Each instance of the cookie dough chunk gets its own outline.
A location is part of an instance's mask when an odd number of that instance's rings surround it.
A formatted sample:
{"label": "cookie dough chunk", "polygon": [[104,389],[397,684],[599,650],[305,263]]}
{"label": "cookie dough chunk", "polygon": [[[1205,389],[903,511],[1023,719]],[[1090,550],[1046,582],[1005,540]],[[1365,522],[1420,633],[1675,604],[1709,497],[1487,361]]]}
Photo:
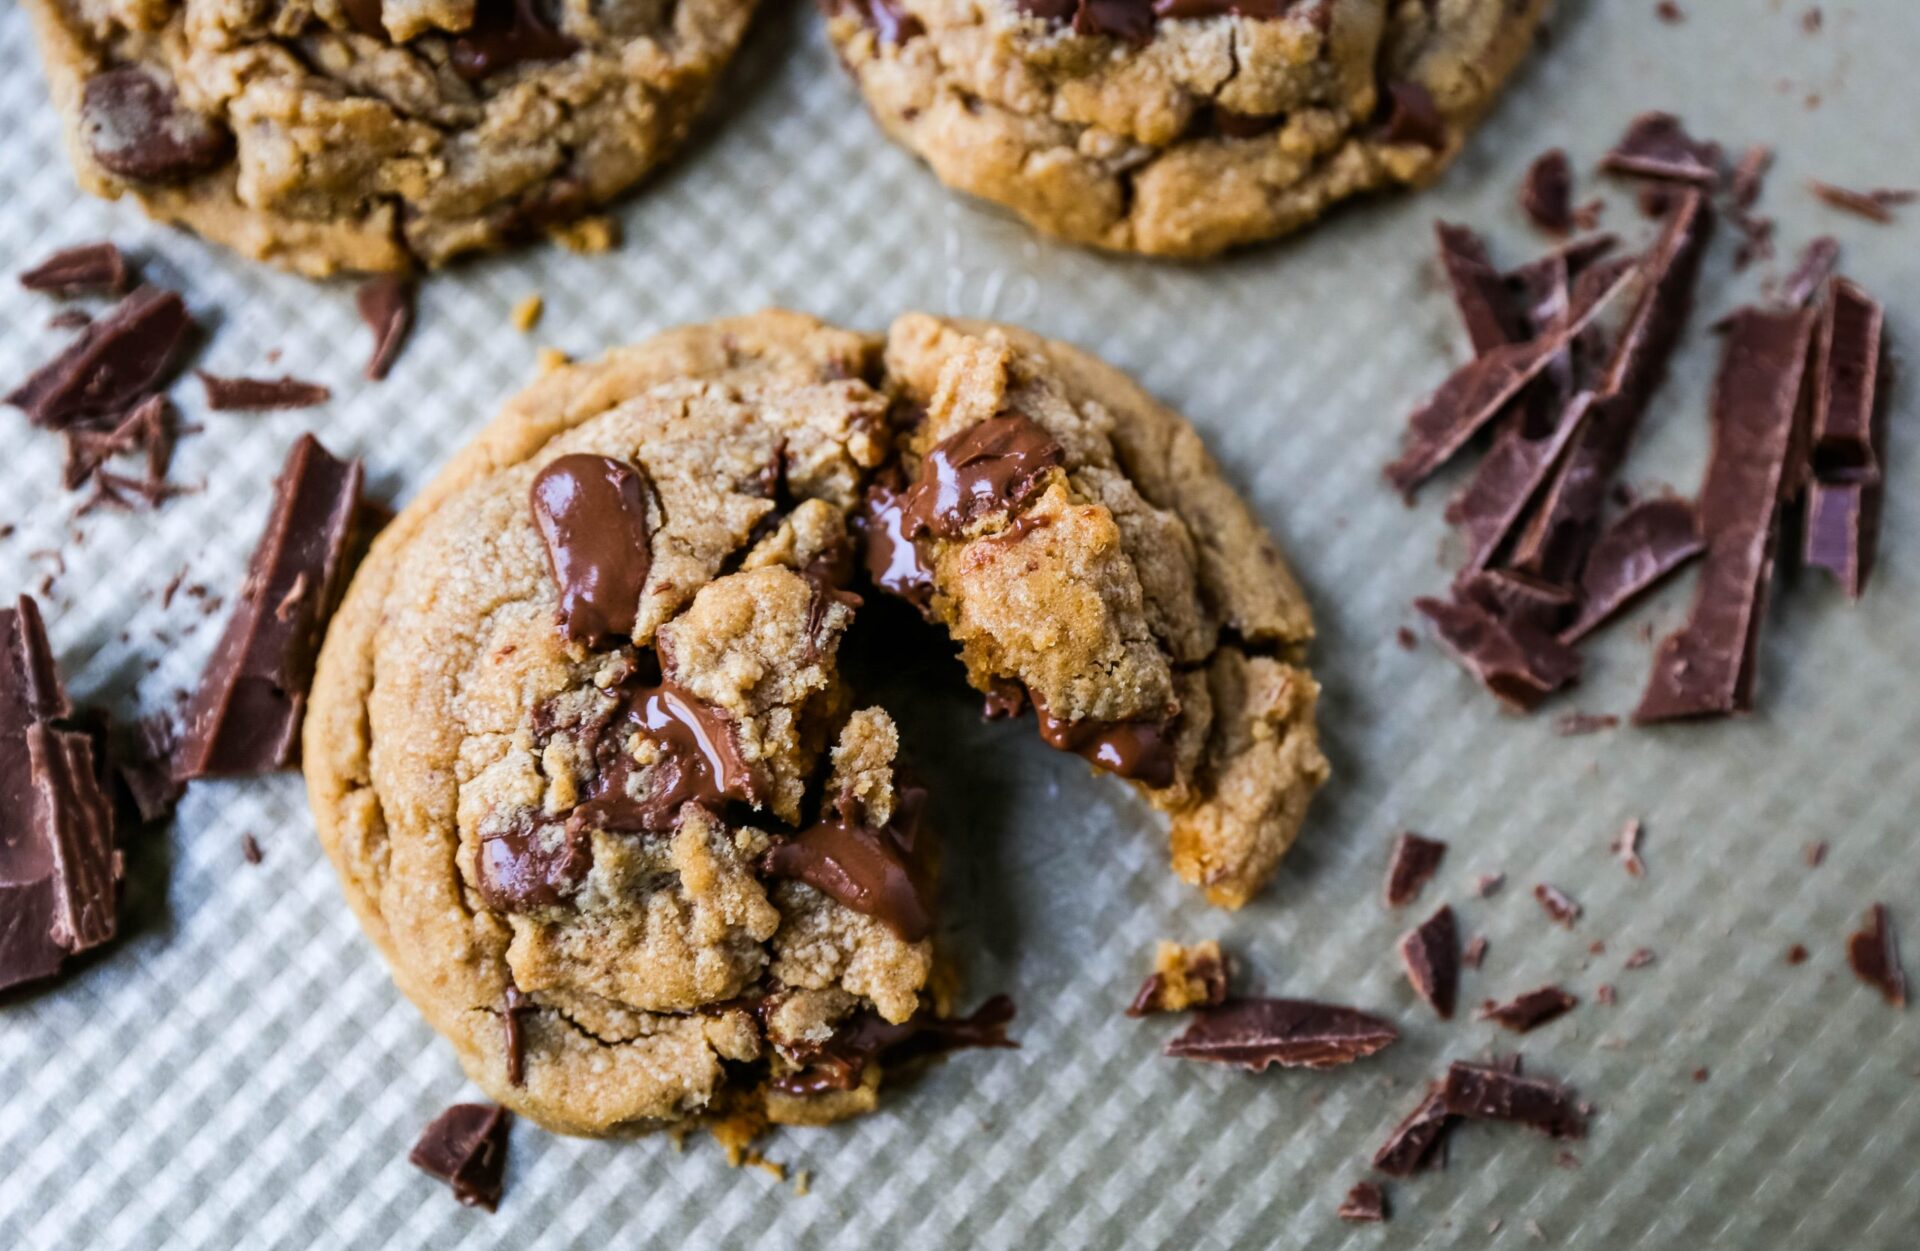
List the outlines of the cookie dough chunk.
{"label": "cookie dough chunk", "polygon": [[1444,169],[1532,41],[1548,0],[881,0],[824,0],[832,39],[881,125],[950,186],[1008,207],[1042,232],[1084,245],[1163,256],[1200,257],[1298,230],[1349,196],[1431,181]]}
{"label": "cookie dough chunk", "polygon": [[754,1],[560,0],[25,0],[39,33],[44,66],[81,187],[97,195],[133,197],[156,219],[182,225],[257,259],[311,275],[430,266],[543,231],[558,232],[638,182],[677,147],[748,24]]}

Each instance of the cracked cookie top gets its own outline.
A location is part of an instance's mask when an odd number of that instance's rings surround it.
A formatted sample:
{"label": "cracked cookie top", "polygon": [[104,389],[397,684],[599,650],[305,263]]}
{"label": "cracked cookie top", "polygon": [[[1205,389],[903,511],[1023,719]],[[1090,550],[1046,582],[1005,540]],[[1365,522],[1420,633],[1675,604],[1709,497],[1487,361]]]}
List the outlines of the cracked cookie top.
{"label": "cracked cookie top", "polygon": [[751,0],[121,0],[25,0],[36,19],[45,66],[81,185],[97,195],[134,195],[151,216],[188,227],[252,257],[313,275],[429,266],[543,231],[563,232],[571,222],[632,186],[673,151],[744,32]]}
{"label": "cracked cookie top", "polygon": [[1293,231],[1350,196],[1437,177],[1529,45],[1547,0],[824,0],[832,39],[881,125],[951,186],[1008,207],[1045,233],[1092,247],[1195,258]]}
{"label": "cracked cookie top", "polygon": [[361,920],[412,997],[490,1095],[553,1129],[583,1133],[629,1132],[743,1109],[775,1121],[823,1121],[869,1108],[887,1066],[914,1052],[998,1040],[1003,1008],[954,1021],[934,961],[937,803],[902,771],[895,720],[851,691],[839,664],[849,628],[875,595],[901,594],[950,632],[973,684],[1008,712],[1031,702],[1044,740],[1134,780],[1173,817],[1176,867],[1221,903],[1239,904],[1272,872],[1325,771],[1312,725],[1316,686],[1298,663],[1311,622],[1281,556],[1208,459],[1191,427],[1091,357],[1008,328],[903,316],[883,341],[782,312],[685,329],[545,377],[524,393],[380,536],[328,632],[306,730],[306,771],[321,834]]}

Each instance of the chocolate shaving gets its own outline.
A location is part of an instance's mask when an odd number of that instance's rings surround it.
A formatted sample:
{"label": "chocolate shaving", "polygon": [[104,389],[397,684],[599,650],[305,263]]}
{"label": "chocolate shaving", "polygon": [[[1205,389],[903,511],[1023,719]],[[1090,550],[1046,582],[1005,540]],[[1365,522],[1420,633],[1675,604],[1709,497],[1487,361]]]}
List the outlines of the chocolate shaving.
{"label": "chocolate shaving", "polygon": [[1431,1085],[1419,1104],[1392,1130],[1386,1142],[1375,1152],[1372,1162],[1375,1169],[1390,1176],[1407,1177],[1445,1163],[1445,1142],[1457,1119],[1448,1113],[1442,1086],[1437,1083]]}
{"label": "chocolate shaving", "polygon": [[1808,187],[1816,197],[1831,206],[1881,224],[1891,224],[1894,220],[1892,209],[1920,199],[1920,191],[1905,189],[1877,189],[1866,191],[1854,190],[1814,179],[1808,179]]}
{"label": "chocolate shaving", "polygon": [[452,1187],[454,1196],[462,1205],[482,1207],[493,1213],[502,1194],[511,1116],[501,1108],[486,1104],[457,1104],[448,1108],[424,1130],[408,1157],[411,1164]]}
{"label": "chocolate shaving", "polygon": [[1837,580],[1849,598],[1858,599],[1873,568],[1883,486],[1880,385],[1884,313],[1879,303],[1850,281],[1834,280],[1825,304],[1816,341],[1809,486],[1805,513],[1803,561],[1810,567],[1823,569]]}
{"label": "chocolate shaving", "polygon": [[1429,839],[1410,831],[1404,831],[1397,836],[1392,849],[1385,885],[1385,897],[1388,907],[1400,907],[1413,901],[1436,872],[1448,848],[1446,842]]}
{"label": "chocolate shaving", "polygon": [[1573,186],[1571,165],[1564,149],[1555,148],[1543,153],[1529,166],[1520,193],[1520,206],[1535,226],[1550,234],[1570,234],[1575,226],[1572,193]]}
{"label": "chocolate shaving", "polygon": [[1483,935],[1477,935],[1462,949],[1461,962],[1464,967],[1477,970],[1482,966],[1490,941]]}
{"label": "chocolate shaving", "polygon": [[1402,937],[1398,945],[1398,951],[1409,982],[1417,994],[1432,1006],[1441,1019],[1451,1019],[1456,1005],[1460,966],[1460,954],[1457,926],[1451,907],[1443,905],[1432,917]]}
{"label": "chocolate shaving", "polygon": [[1200,1009],[1188,1029],[1168,1044],[1164,1052],[1169,1056],[1232,1065],[1257,1072],[1274,1065],[1322,1070],[1342,1066],[1375,1053],[1398,1039],[1397,1031],[1388,1022],[1351,1008],[1302,1000],[1249,998]]}
{"label": "chocolate shaving", "polygon": [[416,287],[412,279],[394,275],[382,275],[367,280],[356,291],[355,302],[360,316],[372,333],[373,345],[365,369],[365,378],[378,382],[386,377],[404,345],[413,325]]}
{"label": "chocolate shaving", "polygon": [[[173,775],[179,781],[212,776],[249,776],[285,767],[294,760],[309,685],[324,629],[344,582],[363,476],[360,461],[341,462],[308,434],[296,442],[275,485],[274,505],[248,570],[237,605],[187,707]],[[298,582],[308,590],[289,611],[280,612]]]}
{"label": "chocolate shaving", "polygon": [[524,63],[558,60],[571,56],[581,45],[553,24],[539,0],[476,0],[472,25],[451,40],[447,58],[457,76],[475,82]]}
{"label": "chocolate shaving", "polygon": [[1532,337],[1526,317],[1518,306],[1507,279],[1493,267],[1481,238],[1470,228],[1442,221],[1434,223],[1440,258],[1456,307],[1476,357]]}
{"label": "chocolate shaving", "polygon": [[1480,1019],[1493,1021],[1514,1032],[1528,1032],[1569,1012],[1578,1004],[1577,998],[1558,986],[1549,985],[1524,993],[1505,1003],[1484,1002],[1479,1013]]}
{"label": "chocolate shaving", "polygon": [[20,285],[31,291],[62,296],[89,294],[122,295],[129,287],[130,271],[122,251],[109,241],[69,247],[56,252],[20,275]]}
{"label": "chocolate shaving", "polygon": [[1603,167],[1622,173],[1663,180],[1690,183],[1710,188],[1719,181],[1720,150],[1716,144],[1695,141],[1688,135],[1679,119],[1670,114],[1654,112],[1636,118],[1618,144],[1602,160]]}
{"label": "chocolate shaving", "polygon": [[906,942],[919,942],[933,933],[935,905],[928,835],[919,828],[924,807],[924,791],[903,792],[887,825],[876,828],[858,814],[843,811],[772,847],[761,860],[760,871],[769,876],[801,881],[856,912],[875,917]]}
{"label": "chocolate shaving", "polygon": [[1448,1114],[1474,1120],[1496,1120],[1524,1125],[1563,1140],[1576,1140],[1585,1136],[1585,1120],[1573,1092],[1563,1085],[1542,1079],[1525,1077],[1496,1066],[1457,1061],[1450,1065],[1443,1089],[1444,1104]]}
{"label": "chocolate shaving", "polygon": [[80,332],[70,345],[7,396],[5,402],[24,411],[34,425],[60,430],[82,420],[115,418],[168,380],[194,326],[179,295],[153,286],[141,286]]}
{"label": "chocolate shaving", "polygon": [[1868,909],[1863,927],[1849,936],[1847,948],[1848,963],[1857,977],[1880,992],[1890,1005],[1903,1009],[1906,1004],[1906,982],[1888,912],[1884,904],[1874,903]]}
{"label": "chocolate shaving", "polygon": [[898,1068],[961,1049],[976,1048],[1014,1049],[1019,1046],[1004,1033],[1015,1016],[1015,1005],[1007,995],[995,995],[966,1017],[941,1018],[923,1010],[904,1023],[890,1024],[871,1012],[861,1012],[840,1025],[829,1042],[793,1057],[801,1066],[794,1072],[773,1077],[771,1085],[784,1094],[804,1096],[857,1088],[868,1065],[877,1061],[885,1068]]}
{"label": "chocolate shaving", "polygon": [[1577,620],[1559,635],[1562,642],[1570,644],[1586,637],[1702,553],[1706,546],[1693,505],[1678,498],[1664,498],[1639,502],[1614,521],[1594,543],[1581,577],[1580,610]]}
{"label": "chocolate shaving", "polygon": [[1620,717],[1610,714],[1598,714],[1576,711],[1560,715],[1553,723],[1554,732],[1561,737],[1577,737],[1615,728],[1620,724]]}
{"label": "chocolate shaving", "polygon": [[1353,1185],[1340,1205],[1337,1213],[1340,1220],[1352,1223],[1380,1223],[1388,1219],[1389,1213],[1385,1195],[1381,1187],[1371,1182],[1363,1181]]}
{"label": "chocolate shaving", "polygon": [[1436,636],[1448,652],[1509,708],[1522,712],[1534,710],[1546,696],[1577,681],[1582,668],[1581,657],[1550,634],[1523,621],[1503,622],[1478,604],[1420,598],[1414,606],[1433,623]]}
{"label": "chocolate shaving", "polygon": [[218,376],[198,369],[197,374],[203,385],[209,409],[216,411],[266,411],[289,410],[320,405],[331,399],[331,391],[326,386],[285,376],[275,379]]}
{"label": "chocolate shaving", "polygon": [[1570,930],[1582,914],[1581,906],[1560,890],[1550,884],[1540,883],[1535,886],[1533,895],[1554,922]]}
{"label": "chocolate shaving", "polygon": [[1830,236],[1820,236],[1809,242],[1792,272],[1781,286],[1780,299],[1791,308],[1804,308],[1811,302],[1815,294],[1825,285],[1837,266],[1840,249],[1839,242]]}

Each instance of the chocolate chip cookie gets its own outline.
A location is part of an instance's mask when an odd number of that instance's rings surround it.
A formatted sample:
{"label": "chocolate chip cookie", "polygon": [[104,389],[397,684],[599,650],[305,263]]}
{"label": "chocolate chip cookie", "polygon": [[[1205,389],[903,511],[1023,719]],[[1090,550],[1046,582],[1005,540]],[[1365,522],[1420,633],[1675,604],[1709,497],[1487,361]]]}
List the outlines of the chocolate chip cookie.
{"label": "chocolate chip cookie", "polygon": [[591,4],[521,0],[25,0],[39,31],[43,63],[56,105],[64,113],[76,178],[94,195],[134,197],[152,217],[188,227],[247,256],[312,275],[429,266],[543,231],[565,234],[566,226],[635,184],[677,147],[747,26],[754,0],[597,0]]}
{"label": "chocolate chip cookie", "polygon": [[832,39],[882,126],[951,186],[1006,206],[1047,234],[1099,248],[1175,257],[1202,257],[1297,230],[1349,196],[1432,181],[1443,170],[1530,44],[1548,0],[853,0],[824,0]]}
{"label": "chocolate chip cookie", "polygon": [[840,663],[848,627],[882,595],[899,594],[949,630],[974,686],[1007,707],[1032,702],[1045,740],[1137,781],[1174,818],[1175,864],[1223,904],[1246,899],[1282,855],[1326,766],[1315,745],[1313,680],[1294,663],[1311,630],[1307,609],[1277,550],[1217,473],[1190,427],[1098,361],[1016,330],[908,315],[882,340],[778,311],[674,332],[545,377],[524,393],[378,538],[329,630],[306,727],[306,774],[321,834],[356,911],[405,990],[493,1098],[557,1131],[594,1134],[634,1132],[727,1113],[780,1122],[823,1122],[871,1108],[884,1073],[927,1051],[1004,1043],[1005,1005],[955,1019],[935,956],[938,799],[910,780],[893,716],[858,699]]}

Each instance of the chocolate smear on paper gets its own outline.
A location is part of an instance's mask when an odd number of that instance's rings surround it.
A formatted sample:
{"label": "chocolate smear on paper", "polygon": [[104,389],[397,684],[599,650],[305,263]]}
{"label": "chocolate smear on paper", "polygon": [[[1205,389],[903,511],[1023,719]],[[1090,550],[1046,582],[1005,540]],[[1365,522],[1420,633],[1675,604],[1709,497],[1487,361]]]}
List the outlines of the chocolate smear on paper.
{"label": "chocolate smear on paper", "polygon": [[1375,1169],[1390,1176],[1407,1177],[1445,1163],[1445,1141],[1457,1120],[1448,1112],[1442,1086],[1434,1082],[1419,1103],[1391,1132],[1387,1140],[1375,1152],[1372,1162]]}
{"label": "chocolate smear on paper", "polygon": [[1573,179],[1570,161],[1564,149],[1556,148],[1544,153],[1532,162],[1525,176],[1520,193],[1520,206],[1535,227],[1552,234],[1570,234],[1574,228]]}

